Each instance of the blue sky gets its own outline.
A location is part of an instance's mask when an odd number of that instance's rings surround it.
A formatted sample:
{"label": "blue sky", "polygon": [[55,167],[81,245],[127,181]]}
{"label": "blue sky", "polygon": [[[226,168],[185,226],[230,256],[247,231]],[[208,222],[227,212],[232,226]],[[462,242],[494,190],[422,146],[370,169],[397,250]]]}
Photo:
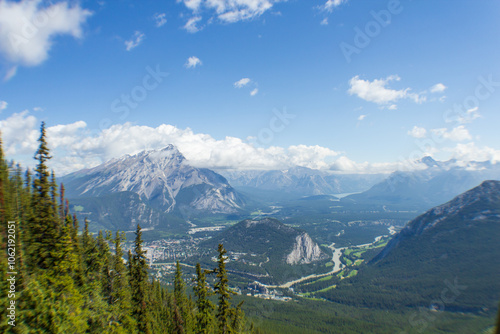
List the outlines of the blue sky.
{"label": "blue sky", "polygon": [[386,172],[408,167],[407,162],[429,154],[438,159],[481,160],[500,161],[500,114],[500,42],[500,3],[496,1],[366,1],[354,0],[290,1],[256,0],[107,1],[53,2],[0,0],[0,128],[8,156],[30,166],[40,121],[46,121],[54,154],[53,168],[60,174],[95,165],[111,158],[173,143],[195,165],[213,168],[259,169],[282,168],[298,165],[342,172]]}

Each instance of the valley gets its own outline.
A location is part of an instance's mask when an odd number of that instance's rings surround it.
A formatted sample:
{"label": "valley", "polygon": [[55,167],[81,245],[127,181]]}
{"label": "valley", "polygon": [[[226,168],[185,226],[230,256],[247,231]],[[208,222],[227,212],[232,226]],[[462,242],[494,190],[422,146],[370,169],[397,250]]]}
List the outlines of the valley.
{"label": "valley", "polygon": [[[143,237],[150,275],[167,286],[173,283],[178,260],[184,272],[186,285],[191,287],[197,262],[205,270],[213,270],[217,260],[215,250],[221,242],[227,251],[226,265],[231,289],[241,298],[254,305],[248,298],[255,298],[265,303],[282,303],[299,307],[305,303],[324,303],[343,310],[360,307],[394,313],[398,308],[408,312],[423,306],[431,309],[439,279],[433,274],[411,272],[428,267],[437,272],[441,271],[433,259],[422,268],[405,259],[420,254],[430,254],[436,251],[417,244],[394,264],[380,267],[400,239],[404,240],[410,225],[422,220],[432,212],[459,212],[463,207],[444,209],[431,207],[443,198],[453,199],[468,184],[445,186],[446,192],[432,192],[444,184],[467,178],[471,183],[487,176],[498,175],[497,166],[476,171],[428,159],[422,160],[427,169],[411,173],[393,173],[384,179],[379,175],[341,178],[303,168],[281,171],[230,174],[231,183],[216,173],[193,169],[172,146],[165,150],[141,153],[133,157],[126,157],[111,164],[133,165],[109,183],[96,172],[86,172],[84,178],[77,173],[69,177],[69,194],[75,194],[74,187],[94,196],[79,195],[72,201],[80,219],[88,219],[93,230],[107,226],[116,229],[128,213],[131,223],[144,222]],[[447,304],[446,311],[464,311],[484,327],[491,315],[492,304],[483,307],[471,294],[485,295],[485,288],[463,292],[462,302]],[[496,298],[500,298],[500,289],[488,279],[495,270],[492,266],[498,259],[492,258],[479,262],[470,258],[485,253],[484,249],[480,247],[455,259],[475,271],[483,272],[483,287],[490,286]],[[155,165],[168,170],[171,175],[181,176],[182,183],[167,178],[160,182],[154,177]],[[452,259],[460,253],[452,240],[447,240],[442,252]],[[137,178],[145,164],[152,173],[146,178]],[[459,267],[449,260],[442,263],[442,270]],[[165,183],[170,198],[163,193],[162,202],[153,193],[161,194]],[[486,219],[488,210],[484,209],[475,219]],[[124,243],[124,250],[133,249],[133,244],[129,241]],[[128,231],[126,240],[134,240],[134,233]],[[443,273],[447,283],[456,278]],[[452,269],[457,277],[465,278],[457,269]],[[426,259],[416,258],[414,263],[424,263]],[[459,240],[473,237],[464,233]],[[485,184],[485,190],[490,184],[495,190],[496,183]],[[122,210],[126,206],[135,208],[129,211]],[[199,209],[195,203],[204,203]],[[455,316],[450,313],[443,318]],[[342,192],[330,193],[334,189]]]}

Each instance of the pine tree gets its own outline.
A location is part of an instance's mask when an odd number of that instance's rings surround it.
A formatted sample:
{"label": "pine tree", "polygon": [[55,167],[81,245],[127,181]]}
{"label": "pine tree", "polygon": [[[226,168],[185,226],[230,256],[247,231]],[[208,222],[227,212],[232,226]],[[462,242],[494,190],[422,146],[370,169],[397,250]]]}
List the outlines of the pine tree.
{"label": "pine tree", "polygon": [[176,261],[176,269],[174,279],[174,297],[178,306],[181,306],[184,301],[185,297],[185,286],[184,281],[182,277],[182,271],[181,266],[179,261]]}
{"label": "pine tree", "polygon": [[218,249],[218,266],[215,270],[217,281],[214,287],[215,293],[219,296],[219,300],[216,317],[218,325],[219,333],[222,334],[232,333],[233,332],[231,324],[231,303],[230,305],[231,294],[235,293],[229,289],[228,282],[227,272],[225,266],[225,262],[227,258],[225,255],[227,253],[222,244],[219,244]]}
{"label": "pine tree", "polygon": [[232,316],[232,328],[234,333],[243,333],[244,331],[245,326],[244,313],[242,309],[243,301],[241,301],[237,306],[237,307],[231,310]]}
{"label": "pine tree", "polygon": [[40,269],[45,270],[52,266],[54,263],[51,253],[53,246],[57,239],[58,235],[58,226],[54,211],[54,204],[51,197],[51,183],[49,180],[50,174],[47,163],[51,158],[46,140],[46,136],[45,123],[42,122],[40,136],[38,140],[40,144],[34,158],[39,162],[35,170],[36,176],[33,182],[33,193],[32,206],[35,213],[31,218],[28,224],[28,238],[29,242],[28,246],[29,266],[30,271],[34,271]]}
{"label": "pine tree", "polygon": [[179,261],[177,261],[176,266],[174,282],[174,295],[175,303],[179,311],[179,315],[176,317],[177,321],[181,321],[185,333],[192,333],[194,326],[193,322],[192,305],[192,301],[186,298],[186,286],[182,277],[182,272],[181,265]]}
{"label": "pine tree", "polygon": [[173,333],[178,334],[183,334],[186,332],[184,328],[184,321],[182,317],[181,312],[176,302],[175,298],[173,298],[172,304],[171,306],[173,314]]}
{"label": "pine tree", "polygon": [[136,326],[136,322],[131,316],[131,296],[129,286],[129,280],[127,270],[123,260],[123,250],[121,244],[124,239],[125,241],[125,234],[117,232],[114,239],[115,253],[112,258],[112,273],[111,278],[112,278],[109,304],[111,305],[115,320],[120,323],[127,332],[132,332]]}
{"label": "pine tree", "polygon": [[137,225],[136,236],[134,243],[134,248],[133,261],[131,267],[131,278],[130,276],[132,293],[132,316],[136,319],[139,332],[147,334],[151,333],[146,295],[148,284],[148,274],[147,269],[148,269],[145,252],[142,248],[142,234],[140,225]]}
{"label": "pine tree", "polygon": [[207,285],[206,278],[206,274],[211,272],[209,271],[202,271],[200,263],[197,263],[196,268],[196,278],[195,280],[196,284],[194,289],[196,300],[197,313],[196,314],[196,327],[195,329],[196,333],[201,333],[205,334],[212,333],[212,329],[214,320],[212,313],[215,307],[214,305],[208,298],[211,294]]}
{"label": "pine tree", "polygon": [[50,154],[46,140],[45,124],[42,122],[38,149],[34,157],[38,162],[35,170],[36,174],[33,183],[33,190],[31,204],[33,211],[27,222],[26,238],[27,246],[27,254],[29,258],[27,269],[31,275],[30,280],[32,285],[36,282],[40,287],[44,300],[45,305],[29,305],[34,309],[39,311],[44,308],[48,308],[50,317],[44,323],[40,330],[53,331],[55,326],[64,330],[71,330],[77,334],[85,330],[86,326],[82,312],[82,296],[76,288],[73,275],[78,261],[78,255],[75,251],[70,232],[58,215],[57,205],[55,201],[57,197],[57,187],[55,183],[55,175],[50,173],[47,164]]}

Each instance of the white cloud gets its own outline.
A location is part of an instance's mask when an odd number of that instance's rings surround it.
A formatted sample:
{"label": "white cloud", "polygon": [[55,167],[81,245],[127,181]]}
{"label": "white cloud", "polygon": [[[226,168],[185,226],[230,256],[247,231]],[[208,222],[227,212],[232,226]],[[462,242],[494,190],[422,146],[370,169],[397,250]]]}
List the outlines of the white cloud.
{"label": "white cloud", "polygon": [[342,4],[347,2],[347,0],[327,0],[327,2],[322,6],[320,7],[323,9],[330,12],[334,10],[333,9],[341,5]]}
{"label": "white cloud", "polygon": [[287,151],[289,160],[292,165],[297,165],[306,167],[310,168],[319,169],[329,168],[329,164],[327,161],[328,158],[335,157],[339,155],[339,153],[328,148],[323,147],[316,145],[312,146],[300,145],[290,146]]}
{"label": "white cloud", "polygon": [[477,147],[475,143],[472,142],[464,144],[459,143],[456,147],[447,150],[452,153],[452,157],[460,161],[466,161],[464,162],[473,161],[490,161],[494,163],[500,162],[500,151],[486,146],[481,148],[482,147]]}
{"label": "white cloud", "polygon": [[29,111],[24,111],[19,113],[15,113],[6,119],[1,121],[0,122],[1,135],[4,145],[4,150],[6,155],[25,154],[34,154],[34,150],[36,150],[37,145],[36,141],[39,135],[39,134],[36,128],[38,122],[35,116],[29,115]]}
{"label": "white cloud", "polygon": [[55,36],[64,35],[69,35],[75,38],[82,38],[82,26],[92,13],[78,5],[72,5],[65,1],[47,5],[41,0],[26,0],[18,1],[2,0],[0,4],[0,52],[13,67],[6,77],[7,80],[15,74],[15,65],[32,66],[39,65],[47,59]]}
{"label": "white cloud", "polygon": [[421,127],[415,126],[411,129],[413,130],[408,131],[408,134],[413,137],[416,138],[425,138],[427,133],[426,129]]}
{"label": "white cloud", "polygon": [[201,30],[203,28],[200,28],[197,26],[198,22],[202,20],[202,17],[198,16],[197,16],[190,18],[186,23],[183,28],[187,30],[187,31],[191,33],[195,33]]}
{"label": "white cloud", "polygon": [[438,83],[430,88],[431,93],[437,93],[444,92],[447,88],[444,84],[440,83]]}
{"label": "white cloud", "polygon": [[472,137],[467,129],[462,125],[461,125],[454,128],[450,131],[449,131],[445,128],[434,129],[430,131],[432,131],[434,135],[439,137],[453,141],[461,141],[470,140],[473,138]]}
{"label": "white cloud", "polygon": [[328,19],[329,18],[324,18],[320,23],[320,25],[328,25],[329,24]]}
{"label": "white cloud", "polygon": [[202,63],[200,59],[194,56],[190,57],[189,57],[186,62],[185,65],[186,68],[194,68],[199,65],[202,65]]}
{"label": "white cloud", "polygon": [[247,78],[243,78],[234,83],[234,86],[237,88],[241,88],[245,86],[252,81],[250,80],[252,79]]}
{"label": "white cloud", "polygon": [[6,109],[8,105],[9,104],[5,101],[0,100],[0,112]]}
{"label": "white cloud", "polygon": [[54,149],[59,147],[63,147],[75,144],[79,139],[75,134],[78,130],[87,128],[87,124],[83,121],[78,121],[73,123],[65,125],[57,125],[48,127],[46,132],[47,136],[47,140],[50,141],[51,147]]}
{"label": "white cloud", "polygon": [[411,93],[409,88],[398,90],[387,88],[387,85],[392,81],[400,81],[399,76],[393,75],[383,79],[376,79],[372,81],[360,79],[359,76],[352,77],[349,82],[350,86],[348,93],[351,95],[355,95],[366,101],[375,103],[381,105],[386,105],[392,103],[389,109],[395,109],[398,107],[393,103],[401,99],[408,98],[413,100],[417,103],[425,102],[425,97],[415,93]]}
{"label": "white cloud", "polygon": [[125,42],[126,50],[129,51],[130,51],[140,45],[143,40],[145,36],[144,34],[139,31],[135,31],[133,35],[130,40],[126,40]]}
{"label": "white cloud", "polygon": [[[155,127],[133,125],[129,123],[114,125],[107,129],[92,133],[83,120],[69,124],[63,124],[47,127],[47,141],[53,157],[49,162],[50,168],[54,169],[59,176],[79,169],[93,167],[110,159],[129,154],[134,154],[144,150],[161,148],[169,144],[174,144],[194,166],[216,169],[220,168],[241,169],[285,169],[296,165],[327,170],[332,169],[338,172],[385,172],[395,170],[396,164],[381,164],[355,163],[340,153],[329,148],[319,146],[295,145],[287,147],[272,146],[267,148],[257,147],[238,138],[228,137],[218,140],[207,134],[195,133],[190,128],[182,129],[166,124]],[[39,128],[40,122],[26,111],[14,115],[0,122],[0,127],[4,129],[2,135],[7,155],[26,166],[34,166],[33,154],[38,146]]]}
{"label": "white cloud", "polygon": [[167,23],[166,14],[164,13],[157,13],[152,17],[154,18],[156,27],[160,27]]}
{"label": "white cloud", "polygon": [[249,20],[258,17],[273,7],[274,4],[282,0],[180,0],[185,6],[201,19],[200,13],[205,9],[211,17],[215,17],[224,23],[232,23],[244,20]]}
{"label": "white cloud", "polygon": [[358,117],[358,121],[362,121],[368,116],[366,115],[361,115]]}
{"label": "white cloud", "polygon": [[184,3],[186,7],[196,12],[200,9],[201,4],[203,0],[183,0],[182,2]]}
{"label": "white cloud", "polygon": [[[405,170],[422,167],[408,161],[402,161],[390,163],[381,163],[355,162],[340,152],[323,146],[294,145],[287,147],[272,146],[267,148],[257,147],[251,143],[235,137],[226,137],[218,140],[207,134],[194,132],[189,128],[181,129],[172,125],[162,124],[156,127],[134,125],[130,123],[116,124],[107,129],[95,132],[90,130],[85,122],[80,121],[69,124],[61,124],[47,127],[47,141],[54,157],[49,162],[49,167],[54,169],[59,176],[79,169],[93,167],[106,161],[128,154],[134,154],[144,150],[162,148],[169,144],[175,145],[194,166],[216,169],[285,169],[297,165],[311,168],[334,171],[338,173],[387,173],[397,170]],[[25,166],[34,166],[33,154],[38,146],[39,129],[40,123],[36,117],[26,111],[12,115],[0,123],[5,151],[9,159],[13,158]],[[500,159],[500,151],[486,147],[478,148],[472,143],[458,145],[454,148],[444,148],[460,159],[478,160]],[[463,135],[461,128],[445,132],[451,137]]]}
{"label": "white cloud", "polygon": [[251,97],[252,96],[253,96],[257,95],[258,91],[258,88],[256,88],[254,89],[250,92]]}
{"label": "white cloud", "polygon": [[387,109],[392,110],[397,110],[397,105],[395,104],[393,104],[388,107],[387,108]]}
{"label": "white cloud", "polygon": [[479,114],[479,109],[478,107],[474,107],[465,111],[465,112],[458,116],[457,121],[462,124],[465,124],[470,123],[474,120],[481,117],[480,112]]}

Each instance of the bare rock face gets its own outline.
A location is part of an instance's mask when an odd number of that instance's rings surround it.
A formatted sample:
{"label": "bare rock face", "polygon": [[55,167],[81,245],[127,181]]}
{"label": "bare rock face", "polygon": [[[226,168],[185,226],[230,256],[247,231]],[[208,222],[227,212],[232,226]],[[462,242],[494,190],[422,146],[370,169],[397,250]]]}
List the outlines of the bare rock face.
{"label": "bare rock face", "polygon": [[317,243],[314,242],[306,232],[296,237],[296,241],[293,248],[292,252],[287,255],[286,259],[286,263],[291,265],[300,264],[306,264],[323,259],[326,256],[321,250]]}
{"label": "bare rock face", "polygon": [[62,178],[66,187],[66,194],[70,197],[96,197],[118,192],[132,192],[138,195],[147,204],[166,213],[173,212],[175,208],[181,208],[213,213],[235,213],[244,206],[244,202],[240,195],[232,188],[224,177],[208,169],[192,167],[174,145],[169,145],[160,150],[143,151],[134,155],[129,155],[116,159],[111,160],[94,168],[78,171]]}

